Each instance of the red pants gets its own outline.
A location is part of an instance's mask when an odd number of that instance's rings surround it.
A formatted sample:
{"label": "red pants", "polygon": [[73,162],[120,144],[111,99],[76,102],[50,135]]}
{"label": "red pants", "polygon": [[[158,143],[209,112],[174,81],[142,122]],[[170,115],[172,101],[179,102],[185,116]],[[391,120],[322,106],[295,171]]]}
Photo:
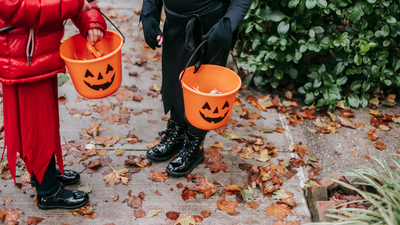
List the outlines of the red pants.
{"label": "red pants", "polygon": [[59,126],[58,91],[57,76],[44,79],[34,82],[20,84],[8,85],[3,84],[3,105],[4,119],[5,141],[7,152],[8,164],[12,175],[15,181],[16,162],[18,153],[25,163],[27,171],[41,183],[47,167],[53,155],[57,156],[57,164],[63,174],[63,165]]}

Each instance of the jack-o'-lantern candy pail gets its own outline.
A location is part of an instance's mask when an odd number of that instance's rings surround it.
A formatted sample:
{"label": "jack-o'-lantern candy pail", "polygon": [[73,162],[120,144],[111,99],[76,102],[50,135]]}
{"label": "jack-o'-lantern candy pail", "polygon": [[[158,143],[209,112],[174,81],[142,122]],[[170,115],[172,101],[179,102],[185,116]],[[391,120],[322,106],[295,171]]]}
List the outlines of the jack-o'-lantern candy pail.
{"label": "jack-o'-lantern candy pail", "polygon": [[195,74],[195,69],[193,66],[186,69],[181,81],[183,92],[185,111],[186,116],[191,125],[204,130],[212,130],[220,128],[228,123],[232,112],[236,95],[241,86],[241,78],[233,71],[224,67],[216,65],[201,65],[200,69]]}
{"label": "jack-o'-lantern candy pail", "polygon": [[87,40],[78,34],[66,40],[61,44],[60,51],[61,57],[65,62],[77,92],[84,97],[92,99],[104,98],[110,96],[118,90],[122,81],[122,74],[121,49],[124,43],[121,35],[111,31],[106,31],[103,39],[99,42],[95,44],[96,49],[101,50],[103,56],[96,58],[93,56],[92,52],[87,49]]}

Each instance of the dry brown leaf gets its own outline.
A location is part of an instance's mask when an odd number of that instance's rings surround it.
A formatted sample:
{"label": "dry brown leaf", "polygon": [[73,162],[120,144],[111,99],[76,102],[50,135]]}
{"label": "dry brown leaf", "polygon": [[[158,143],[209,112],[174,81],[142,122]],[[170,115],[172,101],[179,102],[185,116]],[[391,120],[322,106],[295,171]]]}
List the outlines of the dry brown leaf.
{"label": "dry brown leaf", "polygon": [[302,159],[306,153],[308,156],[312,156],[311,155],[309,151],[308,147],[302,146],[300,141],[300,143],[299,144],[295,144],[293,145],[289,148],[290,152],[294,152],[292,151],[296,150],[298,154]]}
{"label": "dry brown leaf", "polygon": [[340,123],[341,125],[349,127],[355,129],[357,127],[355,123],[352,121],[350,119],[338,116],[339,119],[341,123]]}
{"label": "dry brown leaf", "polygon": [[224,197],[223,199],[219,199],[216,204],[218,209],[219,209],[226,212],[230,212],[232,213],[236,211],[235,207],[236,208],[238,204],[238,202],[234,201],[226,201]]}
{"label": "dry brown leaf", "polygon": [[112,201],[117,201],[119,199],[119,195],[120,194],[116,193],[110,197],[114,200]]}
{"label": "dry brown leaf", "polygon": [[227,166],[227,164],[223,162],[216,160],[212,160],[212,161],[207,163],[206,168],[210,168],[211,172],[218,172],[222,170],[222,171],[226,172]]}
{"label": "dry brown leaf", "polygon": [[358,154],[354,152],[352,152],[352,154],[354,157],[358,157]]}
{"label": "dry brown leaf", "polygon": [[206,157],[210,157],[213,160],[215,160],[219,158],[223,158],[223,156],[221,150],[218,148],[205,148],[204,150],[204,154]]}
{"label": "dry brown leaf", "polygon": [[211,211],[209,210],[203,210],[201,213],[201,215],[205,218],[209,217],[209,216],[211,213]]}
{"label": "dry brown leaf", "polygon": [[193,190],[198,192],[199,193],[203,193],[203,197],[206,198],[210,197],[210,196],[216,192],[216,190],[213,184],[205,177],[200,177],[198,178],[200,183],[193,188]]}
{"label": "dry brown leaf", "polygon": [[254,210],[255,210],[259,207],[259,203],[258,203],[253,200],[247,204],[248,206]]}
{"label": "dry brown leaf", "polygon": [[167,212],[166,215],[168,219],[173,220],[177,220],[179,218],[180,212],[175,212],[169,211],[171,212]]}
{"label": "dry brown leaf", "polygon": [[289,206],[285,204],[271,204],[273,205],[269,205],[265,210],[267,218],[268,217],[270,217],[272,215],[281,220],[285,218],[287,215],[288,214],[293,214],[291,210],[287,207]]}
{"label": "dry brown leaf", "polygon": [[140,218],[141,218],[146,216],[146,212],[140,208],[140,209],[134,211],[134,216],[137,218],[135,219]]}
{"label": "dry brown leaf", "polygon": [[178,219],[174,221],[174,225],[196,225],[196,221],[194,217],[183,214],[178,218]]}
{"label": "dry brown leaf", "polygon": [[125,169],[115,170],[112,166],[108,164],[112,170],[111,173],[108,174],[103,177],[103,181],[104,180],[109,184],[112,186],[117,183],[122,183],[126,185],[128,185],[129,179],[127,176],[126,178],[124,174],[129,172],[129,169]]}
{"label": "dry brown leaf", "polygon": [[184,201],[185,201],[191,198],[191,197],[196,199],[197,195],[196,192],[191,189],[187,187],[185,187],[182,191],[182,192],[181,196]]}
{"label": "dry brown leaf", "polygon": [[34,217],[35,216],[31,216],[29,217],[28,218],[27,225],[36,225],[40,223],[44,220],[44,218]]}
{"label": "dry brown leaf", "polygon": [[375,148],[376,148],[382,151],[386,149],[386,145],[382,142],[381,141],[377,141],[375,144]]}
{"label": "dry brown leaf", "polygon": [[146,145],[147,149],[149,149],[159,144],[161,142],[157,140],[156,141],[150,142],[150,143]]}
{"label": "dry brown leaf", "polygon": [[147,178],[155,182],[163,182],[168,178],[168,174],[163,170],[162,172],[159,172],[151,170],[151,178]]}
{"label": "dry brown leaf", "polygon": [[132,91],[126,90],[120,90],[116,93],[115,97],[118,102],[123,102],[127,100],[128,99],[133,98],[134,94]]}
{"label": "dry brown leaf", "polygon": [[213,148],[217,148],[224,149],[224,147],[222,143],[220,142],[216,142],[210,145],[209,146]]}
{"label": "dry brown leaf", "polygon": [[369,140],[376,141],[378,139],[378,135],[375,133],[369,133],[366,138],[367,139],[371,139]]}

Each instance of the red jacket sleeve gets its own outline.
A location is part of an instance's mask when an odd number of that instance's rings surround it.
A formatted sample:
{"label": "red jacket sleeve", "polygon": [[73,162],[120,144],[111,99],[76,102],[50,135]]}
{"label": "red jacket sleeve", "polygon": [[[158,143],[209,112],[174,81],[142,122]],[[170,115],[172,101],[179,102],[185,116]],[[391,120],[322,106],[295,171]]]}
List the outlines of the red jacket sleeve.
{"label": "red jacket sleeve", "polygon": [[[80,31],[81,36],[83,36],[86,40],[88,30],[92,28],[97,28],[102,29],[104,33],[107,29],[107,24],[105,20],[101,14],[97,11],[94,9],[92,9],[88,11],[81,12],[76,16],[72,19],[72,20],[76,26]],[[96,4],[92,2],[89,4],[99,10],[100,10]]]}
{"label": "red jacket sleeve", "polygon": [[83,6],[85,0],[0,0],[0,17],[9,24],[16,27],[37,28],[43,26],[48,26],[66,20],[75,16],[80,12]]}

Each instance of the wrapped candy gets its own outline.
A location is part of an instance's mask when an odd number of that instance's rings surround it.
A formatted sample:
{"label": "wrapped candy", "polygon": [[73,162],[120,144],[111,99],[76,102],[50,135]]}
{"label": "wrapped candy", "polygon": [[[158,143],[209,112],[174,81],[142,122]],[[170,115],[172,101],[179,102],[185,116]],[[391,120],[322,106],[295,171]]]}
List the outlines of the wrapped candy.
{"label": "wrapped candy", "polygon": [[95,58],[98,58],[103,56],[103,53],[97,49],[96,49],[94,45],[93,45],[89,42],[87,42],[86,46],[87,48],[92,54]]}

